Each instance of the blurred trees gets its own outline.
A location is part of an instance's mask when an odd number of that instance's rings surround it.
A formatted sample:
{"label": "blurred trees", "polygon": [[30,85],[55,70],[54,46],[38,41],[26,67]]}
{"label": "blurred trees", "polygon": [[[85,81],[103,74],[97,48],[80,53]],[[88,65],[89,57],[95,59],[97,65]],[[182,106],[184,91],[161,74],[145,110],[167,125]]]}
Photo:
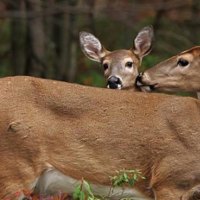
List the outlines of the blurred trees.
{"label": "blurred trees", "polygon": [[150,67],[156,63],[190,47],[200,44],[200,0],[152,0],[151,2],[147,0],[42,0],[4,0],[0,2],[0,76],[19,75],[29,75],[41,77],[81,83],[91,85],[103,86],[103,70],[96,64],[84,57],[80,50],[78,36],[80,31],[85,30],[94,33],[108,49],[113,50],[119,48],[130,48],[133,43],[133,39],[139,30],[144,26],[152,24],[155,30],[155,40],[153,52],[144,59],[142,69]]}

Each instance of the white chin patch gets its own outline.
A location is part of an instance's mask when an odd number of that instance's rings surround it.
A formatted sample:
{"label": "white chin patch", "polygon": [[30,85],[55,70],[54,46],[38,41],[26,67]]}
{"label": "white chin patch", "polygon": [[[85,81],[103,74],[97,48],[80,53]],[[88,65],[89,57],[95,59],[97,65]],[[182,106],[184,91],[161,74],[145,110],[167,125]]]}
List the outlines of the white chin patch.
{"label": "white chin patch", "polygon": [[139,88],[142,90],[140,91],[145,92],[151,92],[151,90],[150,86],[143,86]]}
{"label": "white chin patch", "polygon": [[[118,88],[111,88],[112,89],[117,89],[121,90],[122,89],[122,85],[118,84],[117,87]],[[107,87],[109,90],[110,88],[110,86],[108,84]]]}
{"label": "white chin patch", "polygon": [[119,86],[116,88],[121,90],[122,89],[122,85],[117,85]]}
{"label": "white chin patch", "polygon": [[136,84],[138,87],[142,87],[144,85],[139,81],[137,81]]}

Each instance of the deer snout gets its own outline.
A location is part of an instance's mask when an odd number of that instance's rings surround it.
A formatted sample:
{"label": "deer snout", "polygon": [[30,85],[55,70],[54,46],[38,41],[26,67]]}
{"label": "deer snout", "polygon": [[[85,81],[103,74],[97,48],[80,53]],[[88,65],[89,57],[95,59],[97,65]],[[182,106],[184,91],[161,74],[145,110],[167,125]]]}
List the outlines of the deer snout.
{"label": "deer snout", "polygon": [[136,87],[142,90],[143,92],[143,87],[147,85],[145,84],[143,79],[144,73],[142,72],[140,72],[136,78],[136,82],[135,83]]}
{"label": "deer snout", "polygon": [[149,80],[147,75],[145,73],[141,72],[140,72],[136,78],[136,82],[135,83],[136,87],[140,89],[141,91],[145,92],[149,92],[154,90],[155,89],[155,85],[157,84],[151,84],[147,81]]}
{"label": "deer snout", "polygon": [[141,71],[136,78],[136,86],[139,87],[143,85],[142,81],[142,77],[143,73]]}
{"label": "deer snout", "polygon": [[113,89],[121,89],[122,87],[122,83],[119,77],[114,76],[110,76],[112,77],[109,77],[107,83],[107,87]]}

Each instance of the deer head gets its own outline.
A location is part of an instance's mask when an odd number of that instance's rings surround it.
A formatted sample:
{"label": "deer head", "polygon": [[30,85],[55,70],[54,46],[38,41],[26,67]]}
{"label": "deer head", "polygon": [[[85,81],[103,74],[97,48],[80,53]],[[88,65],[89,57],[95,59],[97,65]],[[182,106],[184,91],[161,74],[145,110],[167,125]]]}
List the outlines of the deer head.
{"label": "deer head", "polygon": [[198,92],[200,91],[200,46],[197,46],[190,49],[180,53],[179,54],[168,59],[147,70],[139,75],[137,79],[137,85],[142,88],[146,91],[158,91],[175,92],[179,91]]}
{"label": "deer head", "polygon": [[90,59],[97,62],[101,63],[104,70],[104,75],[107,81],[107,87],[113,89],[117,89],[134,88],[135,79],[138,74],[138,67],[139,67],[143,57],[149,53],[151,49],[153,36],[153,31],[152,27],[144,27],[138,34],[135,39],[133,47],[129,50],[122,49],[113,51],[108,51],[95,36],[90,33],[86,32],[80,32],[80,42],[83,53]]}

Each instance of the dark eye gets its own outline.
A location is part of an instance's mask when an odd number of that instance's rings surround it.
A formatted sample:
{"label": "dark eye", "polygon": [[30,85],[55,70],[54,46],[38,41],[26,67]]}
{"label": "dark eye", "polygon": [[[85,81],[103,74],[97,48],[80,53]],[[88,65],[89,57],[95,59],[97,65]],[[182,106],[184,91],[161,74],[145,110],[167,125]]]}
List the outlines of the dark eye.
{"label": "dark eye", "polygon": [[108,68],[108,64],[107,63],[103,64],[104,71],[105,70],[109,69]]}
{"label": "dark eye", "polygon": [[131,68],[133,65],[133,63],[131,62],[127,62],[125,65],[126,67]]}
{"label": "dark eye", "polygon": [[188,65],[189,63],[187,60],[183,59],[179,59],[177,63],[177,65],[182,66],[180,67],[184,67]]}

